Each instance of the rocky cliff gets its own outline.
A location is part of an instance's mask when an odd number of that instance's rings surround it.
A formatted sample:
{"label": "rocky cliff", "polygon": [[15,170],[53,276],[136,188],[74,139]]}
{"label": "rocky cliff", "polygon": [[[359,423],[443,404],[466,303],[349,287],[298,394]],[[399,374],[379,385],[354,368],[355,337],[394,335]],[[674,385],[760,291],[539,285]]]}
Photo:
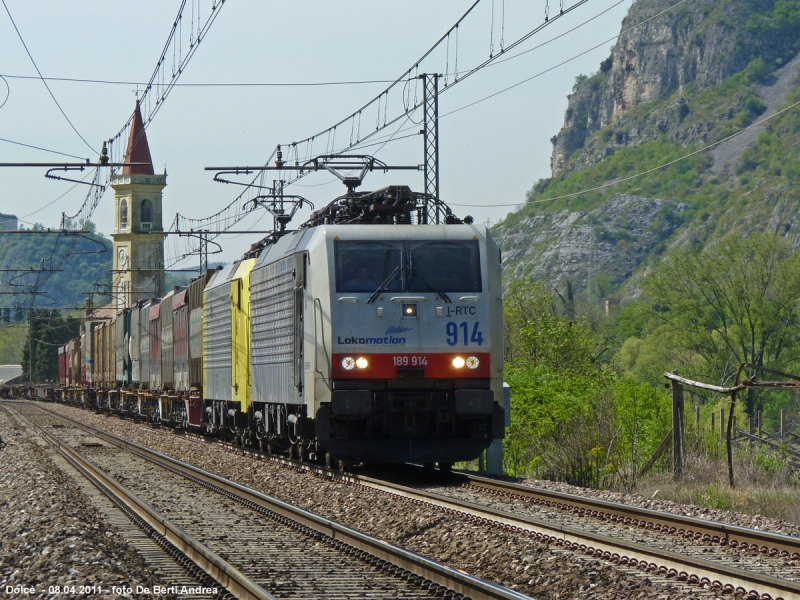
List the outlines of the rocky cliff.
{"label": "rocky cliff", "polygon": [[[770,230],[790,238],[797,247],[800,240],[800,110],[780,114],[766,125],[745,129],[800,98],[800,0],[636,0],[621,27],[621,34],[610,55],[593,75],[577,77],[560,133],[553,137],[552,177],[535,183],[527,198],[531,203],[506,218],[492,230],[501,245],[506,280],[527,273],[556,287],[568,280],[576,292],[592,297],[629,297],[638,294],[638,279],[647,268],[684,243],[707,244],[731,231]],[[727,140],[709,152],[692,152],[720,140]],[[647,174],[628,180],[633,173]]]}
{"label": "rocky cliff", "polygon": [[[597,73],[579,82],[569,100],[563,128],[553,139],[552,170],[554,176],[593,165],[623,146],[636,145],[664,134],[685,146],[708,139],[709,127],[702,124],[680,128],[688,112],[687,98],[679,96],[690,88],[692,93],[715,86],[731,75],[744,70],[754,59],[764,62],[752,67],[769,70],[790,60],[798,49],[797,41],[772,33],[783,28],[770,21],[781,18],[768,12],[770,8],[776,13],[780,3],[767,0],[689,0],[677,3],[673,0],[637,0],[622,24],[620,36],[609,58],[602,62]],[[613,123],[614,130],[576,157],[592,134]],[[666,100],[673,96],[672,101],[654,108],[655,114],[641,114],[633,109],[657,100]]]}
{"label": "rocky cliff", "polygon": [[500,239],[507,278],[529,274],[537,279],[560,283],[568,281],[579,290],[588,288],[599,297],[606,296],[608,291],[625,283],[640,266],[652,255],[657,255],[665,249],[665,242],[682,222],[682,213],[688,209],[687,204],[630,195],[618,194],[596,209],[588,211],[564,210],[552,213],[532,213],[516,223],[499,227],[492,233]]}

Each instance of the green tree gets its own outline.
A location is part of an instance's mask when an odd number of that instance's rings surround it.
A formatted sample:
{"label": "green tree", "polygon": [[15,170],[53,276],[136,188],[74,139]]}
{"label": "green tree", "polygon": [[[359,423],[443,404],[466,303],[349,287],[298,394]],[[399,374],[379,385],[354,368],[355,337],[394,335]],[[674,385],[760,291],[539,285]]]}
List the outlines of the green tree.
{"label": "green tree", "polygon": [[543,283],[526,278],[521,278],[512,283],[505,296],[504,310],[505,362],[511,369],[535,367],[543,367],[552,372],[568,372],[581,375],[594,374],[597,370],[597,357],[602,351],[600,341],[583,320],[569,316],[561,317],[555,312],[553,296],[547,292]]}
{"label": "green tree", "polygon": [[541,283],[523,277],[511,284],[504,300],[506,377],[511,387],[511,427],[504,443],[507,470],[515,474],[527,474],[561,480],[581,485],[609,485],[616,480],[628,488],[635,484],[637,472],[653,452],[669,429],[670,401],[663,389],[621,378],[616,371],[599,360],[605,349],[605,339],[591,330],[587,320],[579,316],[559,315],[554,306],[554,298]]}
{"label": "green tree", "polygon": [[604,444],[610,429],[607,417],[613,416],[613,411],[602,408],[613,401],[602,391],[611,381],[609,372],[597,362],[601,341],[582,319],[559,316],[555,310],[553,296],[547,292],[543,284],[523,277],[512,283],[505,297],[504,312],[506,375],[512,389],[511,428],[505,444],[508,465],[514,473],[528,472],[586,485],[597,482],[597,461],[593,458],[592,450]]}
{"label": "green tree", "polygon": [[31,311],[27,336],[24,343],[22,359],[23,377],[29,378],[34,382],[56,381],[58,377],[58,348],[79,335],[80,327],[80,320],[76,318],[64,317],[56,310],[39,309]]}
{"label": "green tree", "polygon": [[[719,381],[729,379],[742,362],[789,370],[799,357],[800,291],[800,254],[792,249],[788,241],[774,234],[757,233],[745,238],[732,234],[703,249],[689,248],[676,252],[669,261],[660,265],[645,279],[644,291],[651,301],[654,314],[663,321],[683,347],[699,354],[704,359],[707,377]],[[746,412],[752,416],[756,407],[756,395],[751,392],[746,395]]]}

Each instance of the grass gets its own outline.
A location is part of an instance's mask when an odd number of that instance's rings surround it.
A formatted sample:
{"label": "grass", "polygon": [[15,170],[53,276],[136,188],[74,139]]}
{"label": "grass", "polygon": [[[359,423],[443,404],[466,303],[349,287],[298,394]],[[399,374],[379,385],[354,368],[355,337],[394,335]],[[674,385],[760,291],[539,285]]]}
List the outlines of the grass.
{"label": "grass", "polygon": [[696,505],[710,509],[735,511],[753,516],[758,515],[794,523],[800,522],[800,481],[786,464],[775,457],[760,450],[742,447],[734,452],[734,469],[735,485],[732,489],[728,483],[728,467],[723,452],[713,456],[704,452],[687,457],[684,476],[679,480],[675,480],[670,473],[656,473],[647,476],[636,485],[635,492],[641,495],[681,503]]}
{"label": "grass", "polygon": [[8,326],[0,326],[0,364],[20,364],[22,360],[22,353],[23,347],[28,330],[27,325],[15,324]]}

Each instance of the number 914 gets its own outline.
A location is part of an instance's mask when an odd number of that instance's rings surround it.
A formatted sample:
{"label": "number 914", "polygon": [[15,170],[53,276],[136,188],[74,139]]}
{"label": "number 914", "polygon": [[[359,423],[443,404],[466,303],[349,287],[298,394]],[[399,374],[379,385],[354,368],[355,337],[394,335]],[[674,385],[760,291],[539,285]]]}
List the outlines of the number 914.
{"label": "number 914", "polygon": [[450,346],[455,346],[459,344],[459,339],[463,338],[463,346],[468,346],[471,344],[482,346],[483,342],[483,336],[480,330],[480,323],[475,321],[470,331],[469,322],[456,323],[451,321],[446,324],[447,344]]}

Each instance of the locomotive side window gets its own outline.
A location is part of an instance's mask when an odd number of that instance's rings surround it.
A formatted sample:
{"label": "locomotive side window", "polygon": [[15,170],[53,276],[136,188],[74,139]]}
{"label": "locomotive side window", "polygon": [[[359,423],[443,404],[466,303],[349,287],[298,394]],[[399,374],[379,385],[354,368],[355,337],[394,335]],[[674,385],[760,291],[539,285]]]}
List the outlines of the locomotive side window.
{"label": "locomotive side window", "polygon": [[[365,241],[336,241],[334,245],[336,272],[336,292],[373,292],[402,265],[402,251],[400,245],[381,242]],[[388,291],[400,291],[403,286],[402,278],[399,272],[384,289]]]}
{"label": "locomotive side window", "polygon": [[447,241],[409,242],[410,273],[407,291],[416,292],[427,292],[441,290],[447,292],[481,292],[481,281],[479,244],[477,240]]}

